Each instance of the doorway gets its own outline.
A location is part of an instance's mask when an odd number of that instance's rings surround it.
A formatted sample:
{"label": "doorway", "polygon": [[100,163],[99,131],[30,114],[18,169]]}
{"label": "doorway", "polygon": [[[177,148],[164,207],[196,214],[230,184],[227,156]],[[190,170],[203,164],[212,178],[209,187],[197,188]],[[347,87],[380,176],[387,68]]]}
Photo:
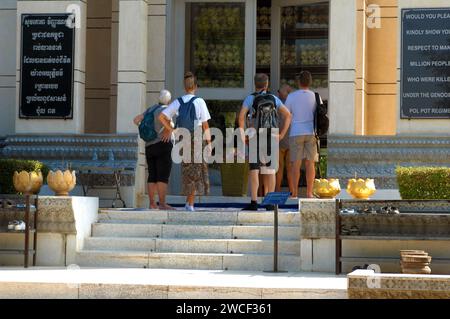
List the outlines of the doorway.
{"label": "doorway", "polygon": [[295,87],[295,75],[304,70],[310,71],[313,76],[313,82],[312,89],[320,93],[323,100],[328,100],[328,67],[329,53],[328,49],[329,17],[329,1],[324,2],[291,0],[257,0],[256,48],[256,72],[269,73],[271,80],[271,89],[275,92],[283,83]]}

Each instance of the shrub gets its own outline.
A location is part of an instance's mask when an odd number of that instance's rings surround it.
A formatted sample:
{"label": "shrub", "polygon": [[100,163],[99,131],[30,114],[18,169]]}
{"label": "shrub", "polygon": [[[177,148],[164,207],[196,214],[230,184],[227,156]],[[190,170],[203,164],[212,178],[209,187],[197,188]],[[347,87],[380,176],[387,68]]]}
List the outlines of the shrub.
{"label": "shrub", "polygon": [[21,172],[22,170],[27,171],[41,171],[45,181],[45,179],[49,171],[48,167],[44,164],[38,161],[30,160],[3,159],[0,159],[0,194],[15,194],[17,193],[14,187],[13,182],[13,176],[15,171]]}
{"label": "shrub", "polygon": [[450,167],[399,167],[396,168],[397,181],[402,199],[450,199]]}

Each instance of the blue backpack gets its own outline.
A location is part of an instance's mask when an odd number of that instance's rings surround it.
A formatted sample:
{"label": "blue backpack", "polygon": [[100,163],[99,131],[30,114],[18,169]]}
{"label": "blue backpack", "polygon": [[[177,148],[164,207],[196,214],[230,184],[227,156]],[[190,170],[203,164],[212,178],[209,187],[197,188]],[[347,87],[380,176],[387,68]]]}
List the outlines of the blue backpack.
{"label": "blue backpack", "polygon": [[144,140],[146,142],[150,142],[154,140],[158,137],[158,134],[155,129],[154,124],[154,119],[155,121],[154,115],[155,111],[160,107],[159,105],[155,105],[150,110],[145,113],[144,118],[140,124],[139,127],[139,132],[140,138]]}
{"label": "blue backpack", "polygon": [[195,122],[197,119],[195,107],[196,106],[192,103],[199,97],[193,96],[189,101],[185,103],[182,98],[179,98],[178,100],[180,104],[177,120],[177,127],[182,128],[188,129],[191,132],[193,132],[195,128]]}

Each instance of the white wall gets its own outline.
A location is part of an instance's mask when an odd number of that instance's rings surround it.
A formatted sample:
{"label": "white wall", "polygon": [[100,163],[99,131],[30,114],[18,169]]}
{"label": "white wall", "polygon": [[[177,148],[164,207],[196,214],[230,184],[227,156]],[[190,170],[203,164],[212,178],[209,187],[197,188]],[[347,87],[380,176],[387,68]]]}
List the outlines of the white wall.
{"label": "white wall", "polygon": [[0,3],[0,110],[1,114],[0,119],[0,136],[10,134],[14,134],[15,130],[15,123],[16,111],[15,107],[16,89],[16,15],[17,0],[2,0]]}
{"label": "white wall", "polygon": [[356,86],[355,82],[356,64],[356,0],[331,0],[330,2],[329,51],[329,99],[330,135],[339,134],[354,134],[355,108],[355,92]]}

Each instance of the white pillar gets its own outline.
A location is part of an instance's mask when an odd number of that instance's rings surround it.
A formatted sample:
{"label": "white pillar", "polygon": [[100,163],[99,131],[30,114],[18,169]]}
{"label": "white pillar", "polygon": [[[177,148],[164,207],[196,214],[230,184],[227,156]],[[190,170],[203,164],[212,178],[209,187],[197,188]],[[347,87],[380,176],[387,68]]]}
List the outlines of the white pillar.
{"label": "white pillar", "polygon": [[[67,133],[80,134],[84,133],[85,101],[85,66],[86,48],[87,0],[74,0],[70,1],[17,1],[17,51],[16,55],[17,71],[16,110],[16,133]],[[21,14],[43,13],[47,14],[58,13],[67,13],[67,10],[70,5],[78,5],[80,16],[76,18],[80,21],[79,26],[75,30],[74,57],[73,107],[73,118],[65,120],[61,119],[44,120],[42,119],[18,119],[19,109],[20,76],[21,60],[21,31],[22,33],[21,18]]]}
{"label": "white pillar", "polygon": [[145,109],[146,105],[147,58],[147,47],[148,5],[145,0],[120,0],[119,7],[119,41],[118,64],[118,77],[117,116],[117,133],[137,133],[136,127],[132,121],[134,117]]}
{"label": "white pillar", "polygon": [[0,124],[0,136],[14,134],[15,130],[16,106],[16,51],[16,28],[17,12],[16,14],[17,5],[16,1],[0,1],[0,72],[0,107],[1,111]]}
{"label": "white pillar", "polygon": [[330,45],[329,80],[329,99],[330,135],[348,134],[353,135],[355,132],[355,105],[356,43],[356,0],[330,0],[330,37],[329,41]]}

